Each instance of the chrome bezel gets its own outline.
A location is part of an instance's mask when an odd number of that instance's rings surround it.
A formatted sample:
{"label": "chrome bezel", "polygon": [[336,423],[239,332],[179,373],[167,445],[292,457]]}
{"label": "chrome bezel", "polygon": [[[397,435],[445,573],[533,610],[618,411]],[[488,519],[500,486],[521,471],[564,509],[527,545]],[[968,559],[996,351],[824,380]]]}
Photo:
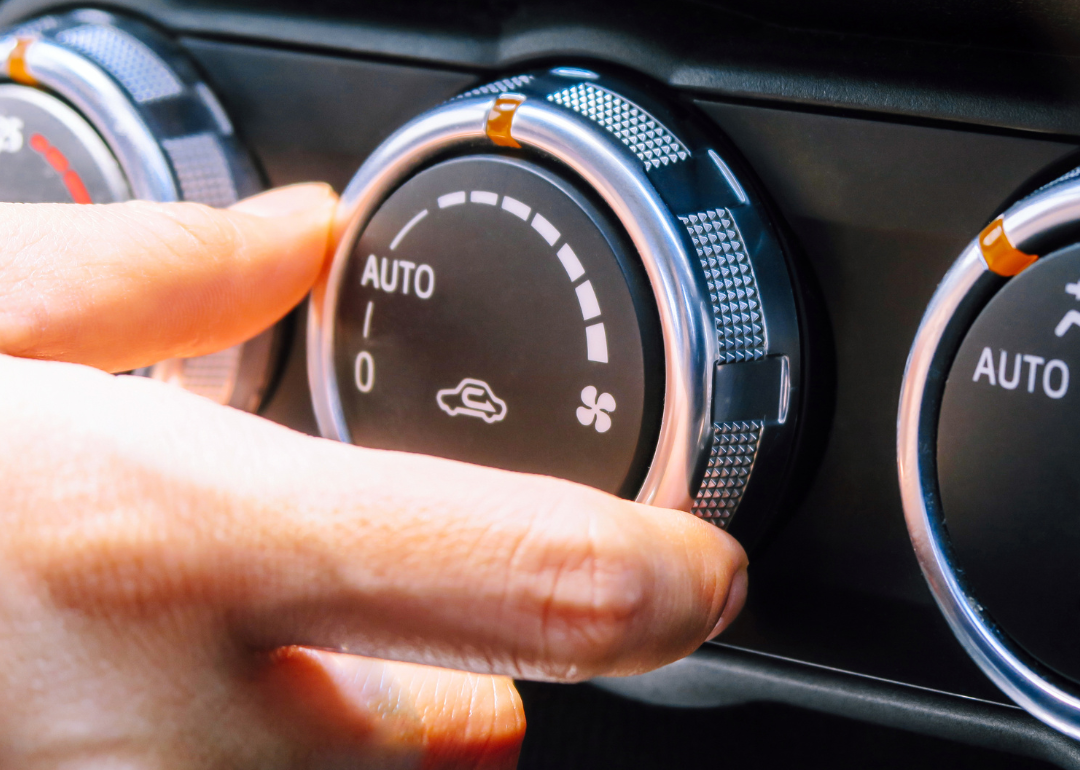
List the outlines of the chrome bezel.
{"label": "chrome bezel", "polygon": [[[1051,681],[985,617],[975,598],[967,594],[953,562],[943,524],[937,484],[935,443],[939,404],[958,337],[955,323],[964,323],[963,332],[980,309],[965,305],[976,285],[990,273],[976,240],[969,244],[939,286],[923,318],[906,365],[898,417],[898,464],[902,501],[910,537],[921,568],[936,601],[957,638],[986,675],[1015,702],[1038,719],[1073,738],[1080,739],[1080,698]],[[1003,214],[1004,228],[1014,246],[1023,251],[1080,219],[1080,180],[1053,186],[1016,204]]]}
{"label": "chrome bezel", "polygon": [[[574,113],[543,100],[530,98],[521,103],[513,119],[511,135],[524,149],[545,155],[569,169],[600,196],[621,224],[641,258],[657,301],[665,354],[664,403],[657,446],[637,501],[689,511],[696,489],[694,483],[700,458],[711,440],[711,391],[716,352],[709,299],[700,289],[694,265],[684,246],[679,224],[650,181],[640,162],[601,128]],[[349,442],[349,433],[342,410],[334,370],[334,321],[340,287],[355,239],[386,197],[420,166],[457,149],[495,149],[484,130],[496,97],[482,94],[449,102],[411,121],[390,137],[370,156],[344,192],[336,217],[335,232],[339,245],[328,273],[312,291],[308,327],[308,368],[317,420],[323,436]]]}

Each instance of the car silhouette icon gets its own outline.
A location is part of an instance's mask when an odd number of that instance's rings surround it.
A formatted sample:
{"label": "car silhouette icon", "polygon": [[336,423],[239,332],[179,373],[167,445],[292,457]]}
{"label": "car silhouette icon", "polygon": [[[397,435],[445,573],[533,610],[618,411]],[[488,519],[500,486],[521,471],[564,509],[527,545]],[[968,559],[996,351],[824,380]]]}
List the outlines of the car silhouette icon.
{"label": "car silhouette icon", "polygon": [[504,401],[495,396],[490,386],[484,381],[472,378],[465,378],[455,388],[439,390],[437,394],[437,402],[440,408],[450,416],[462,415],[480,418],[489,424],[503,420],[507,413],[507,406]]}

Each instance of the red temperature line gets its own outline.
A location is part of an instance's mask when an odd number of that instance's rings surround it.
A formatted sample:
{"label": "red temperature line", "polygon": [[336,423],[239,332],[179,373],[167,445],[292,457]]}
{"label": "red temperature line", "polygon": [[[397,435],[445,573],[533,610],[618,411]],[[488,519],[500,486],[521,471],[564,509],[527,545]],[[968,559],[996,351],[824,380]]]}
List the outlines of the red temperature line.
{"label": "red temperature line", "polygon": [[76,171],[71,168],[69,162],[62,152],[50,144],[42,134],[33,134],[30,140],[30,146],[37,152],[42,155],[49,164],[61,177],[73,201],[78,204],[89,204],[93,202],[81,178]]}

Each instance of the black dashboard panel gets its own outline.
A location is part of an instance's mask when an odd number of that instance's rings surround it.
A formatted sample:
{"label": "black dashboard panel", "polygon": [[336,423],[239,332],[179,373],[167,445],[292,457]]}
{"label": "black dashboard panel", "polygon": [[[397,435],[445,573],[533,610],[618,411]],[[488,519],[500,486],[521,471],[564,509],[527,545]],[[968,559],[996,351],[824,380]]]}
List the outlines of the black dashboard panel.
{"label": "black dashboard panel", "polygon": [[255,155],[260,159],[269,182],[275,186],[313,179],[325,180],[341,191],[364,159],[397,127],[425,109],[436,105],[477,82],[476,74],[312,53],[189,37],[182,39],[182,44],[204,71],[213,73],[213,85]]}
{"label": "black dashboard panel", "polygon": [[[1080,115],[1080,89],[1073,53],[1080,38],[1080,28],[1068,0],[1051,3],[887,3],[848,12],[855,2],[798,3],[702,2],[691,0],[577,3],[570,0],[420,0],[355,4],[347,0],[311,3],[234,0],[228,3],[155,0],[114,0],[106,5],[148,17],[177,33],[259,42],[301,50],[326,51],[491,75],[555,60],[563,64],[596,61],[629,69],[676,88],[727,98],[765,100],[1070,135]],[[58,7],[52,0],[7,0],[0,15],[4,25]]]}
{"label": "black dashboard panel", "polygon": [[[104,5],[133,12],[173,32],[216,92],[270,185],[322,179],[341,190],[369,154],[406,120],[470,87],[532,67],[568,62],[612,72],[673,99],[721,131],[756,177],[787,241],[804,265],[828,326],[822,379],[836,389],[819,416],[828,427],[820,457],[806,475],[803,493],[771,538],[752,554],[750,600],[741,618],[705,656],[719,662],[701,679],[721,695],[693,697],[678,705],[702,707],[768,699],[1026,754],[1069,766],[1080,766],[1076,746],[1015,708],[969,659],[939,612],[919,570],[904,522],[896,471],[896,420],[905,362],[917,327],[940,279],[973,236],[1017,198],[1076,165],[1080,143],[1080,74],[1072,57],[1080,48],[1080,17],[1070,4],[980,6],[974,3],[864,4],[834,0],[811,7],[781,2],[566,3],[562,2],[352,3],[233,2],[228,4],[119,0]],[[279,382],[261,414],[302,431],[318,434],[305,370],[304,317],[298,311]],[[9,0],[0,7],[0,24],[11,23],[53,8],[49,0]],[[645,718],[612,696],[591,693],[588,708],[624,710],[628,720]],[[611,687],[630,696],[664,702],[652,681]],[[862,682],[871,689],[842,703],[820,694]],[[554,703],[564,696],[534,684],[524,690],[529,703]],[[945,711],[957,715],[952,733],[932,727]],[[545,735],[566,735],[568,727],[545,716]],[[725,719],[722,711],[694,711],[694,720]],[[760,689],[770,677],[790,687]],[[525,754],[555,761],[538,746]],[[876,703],[869,717],[856,704]]]}
{"label": "black dashboard panel", "polygon": [[[1018,190],[1033,184],[1052,167],[1067,166],[1079,146],[1029,135],[885,121],[820,112],[696,99],[691,102],[722,129],[758,176],[812,269],[823,296],[835,346],[837,401],[827,447],[803,501],[772,544],[754,557],[754,588],[746,614],[725,638],[728,643],[932,688],[1007,702],[967,659],[936,612],[909,547],[895,477],[895,417],[904,362],[922,312],[942,274],[973,233]],[[341,186],[369,152],[410,115],[478,82],[468,74],[187,38],[183,44],[204,68],[273,185],[318,177]],[[307,432],[317,432],[307,399],[303,352],[296,344],[290,354],[284,382],[263,413]],[[312,127],[298,130],[304,115],[317,116]]]}

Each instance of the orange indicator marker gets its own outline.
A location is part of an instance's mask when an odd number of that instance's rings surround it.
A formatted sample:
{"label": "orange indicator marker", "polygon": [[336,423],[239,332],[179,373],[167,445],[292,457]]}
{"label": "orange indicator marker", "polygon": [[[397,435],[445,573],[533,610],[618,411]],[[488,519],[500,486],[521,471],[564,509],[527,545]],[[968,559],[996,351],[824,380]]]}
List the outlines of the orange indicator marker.
{"label": "orange indicator marker", "polygon": [[29,73],[26,62],[26,53],[30,46],[34,42],[32,38],[19,38],[14,48],[9,55],[7,60],[8,74],[13,81],[26,85],[37,85],[35,78]]}
{"label": "orange indicator marker", "polygon": [[485,132],[494,144],[505,147],[520,148],[520,144],[511,136],[511,127],[514,116],[518,107],[524,102],[526,97],[518,94],[502,94],[497,98],[494,106],[488,115],[486,123]]}
{"label": "orange indicator marker", "polygon": [[1036,261],[1038,256],[1024,253],[1015,248],[1010,242],[1004,230],[1003,219],[999,217],[992,222],[980,233],[979,243],[982,254],[990,270],[1004,277],[1011,277],[1017,275]]}

